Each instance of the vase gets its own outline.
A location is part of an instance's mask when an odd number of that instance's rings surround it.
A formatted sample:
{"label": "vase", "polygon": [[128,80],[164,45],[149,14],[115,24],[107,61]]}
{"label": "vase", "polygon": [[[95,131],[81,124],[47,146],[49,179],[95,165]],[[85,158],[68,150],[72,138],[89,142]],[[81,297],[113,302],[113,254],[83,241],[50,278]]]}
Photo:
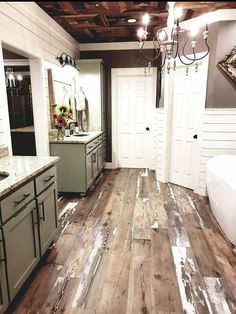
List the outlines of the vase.
{"label": "vase", "polygon": [[62,128],[58,128],[57,131],[57,140],[60,140],[64,139],[64,132]]}

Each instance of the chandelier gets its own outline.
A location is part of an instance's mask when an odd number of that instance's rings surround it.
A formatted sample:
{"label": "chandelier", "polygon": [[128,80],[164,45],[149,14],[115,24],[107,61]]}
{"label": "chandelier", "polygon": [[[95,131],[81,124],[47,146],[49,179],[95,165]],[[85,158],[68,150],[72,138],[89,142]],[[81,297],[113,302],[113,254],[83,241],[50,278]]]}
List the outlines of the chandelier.
{"label": "chandelier", "polygon": [[18,95],[18,91],[22,88],[23,78],[21,74],[15,75],[15,74],[12,67],[7,67],[5,73],[5,83],[6,87],[10,92],[11,96],[16,92],[17,97]]}
{"label": "chandelier", "polygon": [[[190,65],[195,64],[197,72],[197,61],[202,59],[208,55],[210,50],[209,46],[207,42],[208,38],[208,24],[205,25],[205,29],[203,32],[203,37],[205,44],[206,48],[206,52],[201,57],[197,57],[195,50],[196,44],[196,36],[198,32],[196,26],[191,29],[191,31],[181,28],[179,21],[181,13],[180,9],[174,9],[175,2],[168,2],[168,8],[167,31],[165,29],[161,29],[156,32],[153,37],[153,45],[155,49],[155,55],[152,59],[144,54],[144,46],[147,39],[148,31],[148,25],[150,20],[150,16],[146,13],[143,17],[142,21],[143,25],[138,31],[139,43],[138,45],[139,49],[138,63],[139,62],[150,70],[153,62],[159,58],[161,58],[161,62],[160,66],[161,70],[167,62],[167,71],[168,75],[170,72],[172,60],[173,60],[173,68],[175,71],[177,56],[181,63],[187,66],[186,70],[186,74]],[[192,51],[192,57],[186,55],[186,50],[191,40],[190,47]],[[145,64],[141,63],[140,60],[141,58],[145,60]]]}

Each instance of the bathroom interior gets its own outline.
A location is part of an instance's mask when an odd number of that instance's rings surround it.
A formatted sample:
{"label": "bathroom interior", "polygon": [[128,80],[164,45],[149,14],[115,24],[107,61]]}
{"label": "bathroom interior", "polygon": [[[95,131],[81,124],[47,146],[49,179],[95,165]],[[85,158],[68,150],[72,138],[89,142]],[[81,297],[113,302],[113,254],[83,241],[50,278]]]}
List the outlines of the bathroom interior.
{"label": "bathroom interior", "polygon": [[[0,110],[0,313],[75,313],[79,314],[188,313],[236,313],[236,182],[236,80],[235,59],[236,2],[203,3],[189,2],[61,2],[1,2],[0,9],[2,19],[0,39],[0,89],[2,97]],[[199,27],[198,33],[192,33],[186,49],[188,67],[182,62],[184,53],[176,54],[176,62],[163,57],[168,41],[160,48],[162,59],[152,42],[151,33],[168,26],[171,22],[174,26],[172,33],[165,33],[168,38],[180,30],[179,39],[172,40],[172,45],[182,38],[182,33],[196,23]],[[182,16],[169,20],[174,7],[182,10]],[[141,17],[148,11],[151,21],[141,22]],[[138,41],[137,28],[144,25]],[[207,14],[208,20],[201,24],[203,13]],[[128,22],[131,17],[136,21]]]}

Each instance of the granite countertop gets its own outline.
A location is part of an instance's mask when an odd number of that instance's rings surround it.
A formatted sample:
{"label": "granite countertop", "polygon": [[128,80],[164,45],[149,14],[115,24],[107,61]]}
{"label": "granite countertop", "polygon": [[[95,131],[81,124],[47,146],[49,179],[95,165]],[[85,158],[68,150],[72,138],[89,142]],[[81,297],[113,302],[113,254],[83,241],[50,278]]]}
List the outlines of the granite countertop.
{"label": "granite countertop", "polygon": [[26,181],[35,176],[42,171],[52,165],[59,160],[59,157],[49,157],[27,156],[8,156],[0,159],[0,172],[4,172],[10,173],[8,177],[0,181],[0,197],[4,196],[7,193]]}
{"label": "granite countertop", "polygon": [[86,136],[80,136],[72,135],[69,137],[63,137],[65,138],[60,140],[54,139],[50,139],[49,143],[64,143],[66,144],[71,143],[69,144],[73,143],[86,144],[91,141],[95,138],[105,132],[103,131],[90,131],[86,133],[90,134]]}

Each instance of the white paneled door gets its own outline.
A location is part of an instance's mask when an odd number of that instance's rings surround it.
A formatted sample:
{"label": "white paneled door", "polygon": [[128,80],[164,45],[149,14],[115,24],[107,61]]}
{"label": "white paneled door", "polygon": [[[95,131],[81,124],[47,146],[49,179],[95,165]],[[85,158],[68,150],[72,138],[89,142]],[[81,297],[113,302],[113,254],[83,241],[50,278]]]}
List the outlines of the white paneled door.
{"label": "white paneled door", "polygon": [[122,76],[122,68],[121,73],[115,78],[116,94],[116,146],[117,150],[116,154],[118,167],[141,168],[148,168],[153,169],[154,167],[152,136],[153,123],[152,122],[154,109],[155,107],[153,93],[153,75],[144,75],[144,69],[137,69],[138,76],[132,68],[133,74],[129,73],[125,68]]}
{"label": "white paneled door", "polygon": [[199,133],[202,115],[205,104],[205,83],[203,69],[199,63],[198,72],[196,72],[194,67],[189,69],[188,77],[186,74],[186,69],[183,65],[177,68],[174,74],[173,100],[172,115],[171,150],[170,167],[170,177],[169,175],[170,182],[193,189],[194,188],[197,174],[196,170],[198,162],[199,148]]}

